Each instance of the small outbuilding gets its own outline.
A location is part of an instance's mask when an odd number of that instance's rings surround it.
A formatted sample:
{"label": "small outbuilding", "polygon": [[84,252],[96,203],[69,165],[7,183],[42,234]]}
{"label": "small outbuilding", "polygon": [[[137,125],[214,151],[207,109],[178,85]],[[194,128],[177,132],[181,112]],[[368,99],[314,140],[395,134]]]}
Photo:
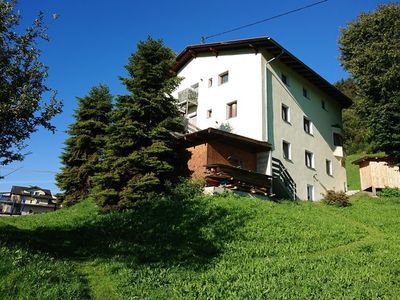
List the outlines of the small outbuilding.
{"label": "small outbuilding", "polygon": [[366,191],[371,191],[374,193],[378,190],[382,189],[386,187],[395,188],[400,188],[400,175],[399,166],[393,163],[393,160],[389,157],[370,156],[366,156],[352,162],[354,164],[358,165],[360,174],[361,190]]}

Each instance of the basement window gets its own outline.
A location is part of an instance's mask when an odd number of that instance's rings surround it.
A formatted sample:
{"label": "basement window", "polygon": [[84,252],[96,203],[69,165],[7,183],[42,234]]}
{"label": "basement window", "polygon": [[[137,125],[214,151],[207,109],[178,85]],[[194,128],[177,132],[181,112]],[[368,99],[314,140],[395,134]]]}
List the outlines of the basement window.
{"label": "basement window", "polygon": [[313,185],[309,185],[308,183],[307,188],[307,200],[309,201],[313,201],[314,199],[314,187]]}
{"label": "basement window", "polygon": [[229,72],[227,71],[219,75],[219,85],[221,85],[228,82],[229,78]]}
{"label": "basement window", "polygon": [[207,119],[211,118],[212,116],[212,109],[208,109],[210,110],[207,110]]}
{"label": "basement window", "polygon": [[237,116],[237,101],[233,101],[235,102],[228,103],[227,106],[227,119],[233,118]]}

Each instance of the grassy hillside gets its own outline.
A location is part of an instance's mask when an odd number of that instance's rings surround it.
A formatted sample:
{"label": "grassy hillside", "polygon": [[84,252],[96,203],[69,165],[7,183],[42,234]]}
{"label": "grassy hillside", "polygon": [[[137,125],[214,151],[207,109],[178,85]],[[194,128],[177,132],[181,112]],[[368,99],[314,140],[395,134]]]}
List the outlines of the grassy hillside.
{"label": "grassy hillside", "polygon": [[352,164],[352,162],[366,155],[367,154],[355,154],[351,155],[346,156],[346,169],[347,177],[348,189],[351,190],[360,190],[360,182],[359,169],[358,165],[356,165]]}
{"label": "grassy hillside", "polygon": [[400,232],[400,199],[370,199],[364,196],[352,199],[353,205],[343,209],[308,203],[275,203],[230,196],[186,201],[161,201],[156,204],[146,203],[132,212],[104,215],[99,213],[92,201],[86,201],[73,207],[49,214],[14,218],[0,218],[0,299],[200,299],[221,298],[225,299],[288,298],[302,299],[337,298],[396,298],[400,293]]}

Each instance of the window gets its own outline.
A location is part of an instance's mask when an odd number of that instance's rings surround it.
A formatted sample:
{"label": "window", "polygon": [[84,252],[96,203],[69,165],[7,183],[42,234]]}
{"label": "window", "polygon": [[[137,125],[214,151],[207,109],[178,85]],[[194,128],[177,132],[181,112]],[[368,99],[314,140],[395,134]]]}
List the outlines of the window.
{"label": "window", "polygon": [[288,79],[286,75],[282,73],[281,75],[281,79],[284,84],[287,85],[288,85]]}
{"label": "window", "polygon": [[309,99],[309,93],[307,89],[303,87],[303,95],[304,97]]}
{"label": "window", "polygon": [[307,185],[307,200],[309,201],[313,201],[314,199],[314,186],[312,185]]}
{"label": "window", "polygon": [[236,117],[237,115],[237,103],[236,101],[234,102],[228,103],[227,106],[227,119]]}
{"label": "window", "polygon": [[333,135],[333,141],[335,146],[343,146],[343,137],[339,134],[334,132]]}
{"label": "window", "polygon": [[331,161],[327,159],[326,160],[326,173],[331,176],[333,175],[332,166],[332,161]]}
{"label": "window", "polygon": [[303,127],[305,132],[311,135],[312,135],[312,123],[308,118],[304,117],[303,120]]}
{"label": "window", "polygon": [[281,112],[282,116],[282,120],[286,122],[290,123],[290,112],[289,107],[283,104],[282,105],[282,110]]}
{"label": "window", "polygon": [[207,118],[211,118],[212,116],[212,109],[208,109],[210,110],[207,110]]}
{"label": "window", "polygon": [[324,100],[321,100],[321,105],[322,109],[326,110],[326,104]]}
{"label": "window", "polygon": [[210,77],[208,80],[208,86],[209,88],[212,87],[213,81],[212,77],[211,79]]}
{"label": "window", "polygon": [[314,156],[312,152],[306,151],[305,152],[305,165],[309,168],[314,168]]}
{"label": "window", "polygon": [[219,75],[219,84],[221,85],[228,82],[229,78],[229,72],[227,71]]}
{"label": "window", "polygon": [[291,144],[285,141],[283,141],[282,144],[283,157],[288,160],[291,160]]}

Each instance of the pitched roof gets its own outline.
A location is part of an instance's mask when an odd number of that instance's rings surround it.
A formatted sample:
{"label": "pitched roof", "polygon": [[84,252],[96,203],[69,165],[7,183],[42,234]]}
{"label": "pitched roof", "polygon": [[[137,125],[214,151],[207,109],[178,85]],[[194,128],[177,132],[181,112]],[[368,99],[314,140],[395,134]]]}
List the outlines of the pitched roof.
{"label": "pitched roof", "polygon": [[26,195],[26,192],[24,191],[34,191],[39,190],[44,192],[46,197],[47,196],[52,197],[51,192],[50,190],[41,188],[36,186],[27,187],[19,186],[12,186],[11,193],[11,194]]}
{"label": "pitched roof", "polygon": [[365,162],[376,161],[382,162],[381,161],[385,162],[389,162],[389,163],[393,162],[393,159],[385,155],[367,155],[363,157],[362,157],[359,159],[352,161],[352,164],[360,165]]}
{"label": "pitched roof", "polygon": [[200,44],[187,46],[177,57],[174,71],[177,72],[187,63],[201,53],[213,53],[217,56],[220,51],[231,50],[236,50],[249,49],[255,51],[256,53],[263,48],[276,57],[279,55],[279,60],[327,94],[340,103],[345,108],[349,107],[352,103],[352,100],[341,92],[335,87],[296,57],[270,37],[260,37],[258,38],[254,38],[221,42],[205,44]]}

